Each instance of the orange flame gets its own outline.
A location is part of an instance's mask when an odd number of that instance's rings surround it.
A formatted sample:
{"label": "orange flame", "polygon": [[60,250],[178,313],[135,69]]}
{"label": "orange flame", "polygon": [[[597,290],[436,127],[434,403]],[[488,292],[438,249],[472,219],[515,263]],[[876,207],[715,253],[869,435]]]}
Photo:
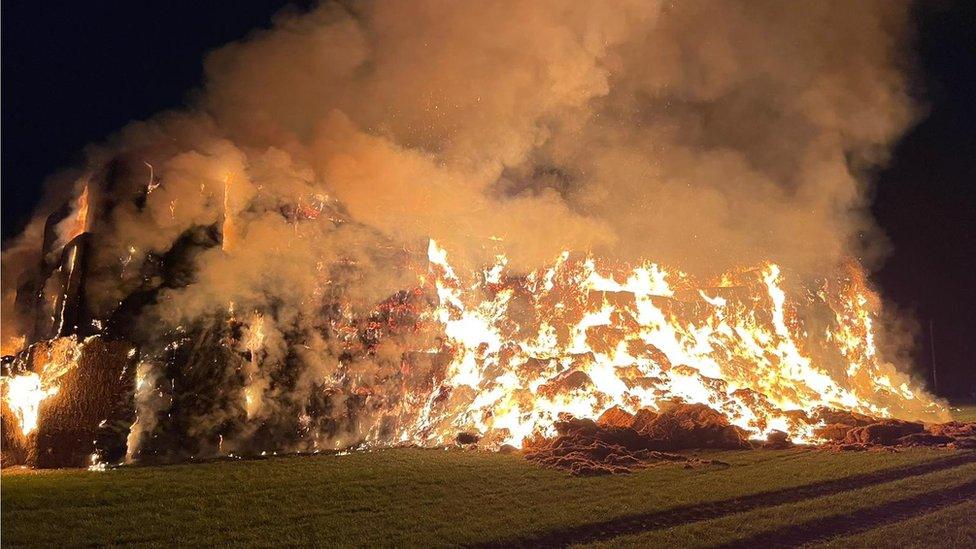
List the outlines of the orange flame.
{"label": "orange flame", "polygon": [[27,436],[37,428],[41,403],[49,397],[58,394],[60,387],[60,379],[69,371],[76,367],[79,359],[84,342],[80,342],[73,336],[48,340],[34,349],[33,355],[36,365],[35,370],[9,377],[0,378],[3,385],[3,400],[17,418],[22,433]]}
{"label": "orange flame", "polygon": [[[428,255],[439,304],[431,318],[443,326],[452,359],[441,385],[426,399],[416,421],[403,431],[402,439],[434,444],[446,442],[459,430],[477,431],[490,443],[517,445],[532,434],[553,435],[553,424],[561,412],[594,419],[614,405],[633,412],[641,408],[657,409],[662,402],[675,399],[708,405],[725,413],[732,423],[760,438],[775,429],[787,432],[797,441],[814,441],[814,422],[807,413],[820,405],[878,416],[939,414],[945,409],[922,392],[911,389],[908,378],[880,360],[874,343],[873,322],[863,278],[848,277],[839,288],[822,288],[818,298],[788,299],[783,274],[775,263],[723,276],[718,286],[703,289],[687,275],[647,263],[626,270],[599,266],[594,258],[572,259],[566,251],[549,268],[521,277],[504,277],[505,257],[466,287],[449,264],[446,251],[431,240]],[[804,319],[797,310],[804,306],[815,313]]]}
{"label": "orange flame", "polygon": [[36,429],[38,422],[39,409],[42,401],[58,392],[58,387],[43,388],[39,374],[33,372],[6,379],[6,402],[18,420],[21,431],[25,437]]}
{"label": "orange flame", "polygon": [[77,198],[75,208],[75,217],[66,235],[65,242],[69,242],[76,237],[88,230],[89,208],[89,186],[86,182],[82,194]]}

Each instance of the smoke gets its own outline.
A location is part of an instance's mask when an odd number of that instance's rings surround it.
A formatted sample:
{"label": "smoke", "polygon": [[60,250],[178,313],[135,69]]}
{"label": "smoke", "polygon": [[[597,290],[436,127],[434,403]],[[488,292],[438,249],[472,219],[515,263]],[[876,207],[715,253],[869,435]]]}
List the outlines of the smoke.
{"label": "smoke", "polygon": [[848,254],[875,256],[872,240],[857,242],[874,227],[865,213],[866,187],[853,176],[854,168],[882,160],[887,146],[913,119],[902,66],[906,5],[888,2],[867,2],[852,6],[820,2],[684,2],[676,6],[647,2],[591,3],[358,3],[349,11],[329,5],[303,17],[284,18],[274,30],[215,52],[209,59],[205,107],[238,140],[258,147],[291,143],[295,157],[306,161],[355,218],[401,240],[433,238],[476,257],[489,237],[499,237],[516,265],[547,261],[566,247],[628,258],[649,257],[687,269],[716,269],[771,257],[797,268],[821,268]]}
{"label": "smoke", "polygon": [[[98,236],[87,265],[86,305],[93,318],[126,318],[119,310],[139,311],[128,337],[157,343],[162,328],[177,332],[229,309],[252,332],[257,317],[272,336],[263,346],[237,349],[263,364],[246,368],[242,388],[263,398],[246,413],[266,418],[310,395],[312,379],[375,387],[391,382],[394,360],[380,352],[365,362],[351,361],[323,332],[329,323],[375,306],[377,302],[412,284],[428,238],[434,238],[467,268],[482,265],[505,252],[514,271],[532,269],[570,249],[622,260],[648,259],[704,275],[769,259],[814,277],[853,256],[870,266],[884,246],[867,210],[869,187],[857,177],[862,169],[884,162],[888,148],[913,120],[916,111],[906,92],[905,49],[908,6],[900,2],[780,1],[456,2],[421,0],[326,3],[306,13],[285,11],[269,29],[213,51],[206,59],[204,87],[186,110],[131,124],[105,143],[89,148],[87,165],[56,178],[49,199],[3,257],[3,335],[5,347],[34,328],[15,303],[43,258],[44,221],[69,198],[90,187],[90,232]],[[295,361],[303,366],[286,383],[281,377]],[[340,311],[323,313],[323,303],[341,302]]]}

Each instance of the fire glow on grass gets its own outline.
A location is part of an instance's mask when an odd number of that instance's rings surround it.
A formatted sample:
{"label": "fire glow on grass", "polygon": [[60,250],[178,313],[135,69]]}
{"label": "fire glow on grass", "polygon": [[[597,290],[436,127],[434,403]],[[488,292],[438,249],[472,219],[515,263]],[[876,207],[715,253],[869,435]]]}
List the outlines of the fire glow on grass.
{"label": "fire glow on grass", "polygon": [[[443,326],[452,359],[442,384],[426,401],[417,423],[402,433],[402,440],[441,443],[464,429],[486,436],[486,443],[521,445],[526,436],[554,434],[553,423],[561,412],[593,419],[615,405],[632,412],[642,408],[657,409],[662,402],[675,399],[706,404],[725,413],[731,422],[759,438],[774,430],[786,431],[797,441],[813,441],[817,421],[809,413],[821,406],[879,416],[919,417],[940,412],[941,406],[922,392],[913,390],[907,377],[879,359],[875,346],[871,305],[873,298],[857,268],[798,299],[786,297],[782,270],[771,262],[753,270],[727,274],[714,284],[702,287],[686,275],[648,263],[624,269],[601,265],[593,258],[575,258],[565,251],[551,266],[522,277],[506,277],[504,256],[473,283],[465,286],[448,261],[447,252],[431,240],[428,253],[439,304],[432,317]],[[801,320],[797,305],[815,312]]]}

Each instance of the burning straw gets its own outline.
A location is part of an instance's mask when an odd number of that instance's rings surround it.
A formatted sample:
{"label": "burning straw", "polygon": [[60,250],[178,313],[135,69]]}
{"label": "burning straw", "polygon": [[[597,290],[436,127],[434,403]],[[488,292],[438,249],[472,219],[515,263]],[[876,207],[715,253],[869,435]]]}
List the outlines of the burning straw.
{"label": "burning straw", "polygon": [[[867,187],[856,175],[884,161],[884,151],[914,119],[902,58],[908,7],[898,2],[709,2],[706,10],[695,2],[430,2],[325,3],[306,13],[282,12],[272,27],[209,54],[204,86],[191,107],[135,123],[88,151],[84,165],[51,178],[48,196],[25,229],[3,252],[3,346],[6,364],[4,437],[15,423],[58,463],[74,464],[95,454],[109,460],[152,461],[403,444],[440,445],[467,431],[491,449],[559,435],[562,414],[594,419],[611,410],[662,413],[667,402],[707,406],[750,440],[784,432],[795,441],[823,441],[817,407],[881,418],[945,421],[946,409],[909,377],[900,359],[906,348],[865,278],[883,246],[867,213]],[[33,357],[70,340],[80,356],[56,377]]]}

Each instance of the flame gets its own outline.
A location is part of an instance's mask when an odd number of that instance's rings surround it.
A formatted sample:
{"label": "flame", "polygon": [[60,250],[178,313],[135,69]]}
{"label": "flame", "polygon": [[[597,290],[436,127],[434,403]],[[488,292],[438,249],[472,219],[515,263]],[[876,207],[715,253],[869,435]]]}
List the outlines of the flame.
{"label": "flame", "polygon": [[263,394],[267,387],[267,381],[258,376],[260,369],[260,353],[264,347],[266,336],[266,322],[265,317],[259,314],[254,314],[242,340],[242,347],[250,353],[250,361],[244,367],[245,381],[244,395],[245,403],[245,408],[248,418],[255,418],[260,412],[263,401]]}
{"label": "flame", "polygon": [[59,393],[61,377],[77,366],[85,341],[79,341],[74,335],[51,340],[31,346],[35,362],[33,370],[0,379],[4,387],[3,400],[16,417],[23,435],[27,436],[37,428],[41,403],[48,398]]}
{"label": "flame", "polygon": [[66,234],[65,243],[69,242],[76,237],[88,230],[89,206],[89,185],[87,182],[84,187],[83,191],[76,201],[75,208],[75,215]]}
{"label": "flame", "polygon": [[[861,275],[825,284],[815,295],[788,298],[782,269],[774,263],[725,275],[712,287],[703,287],[686,274],[648,263],[625,269],[563,252],[550,267],[520,277],[504,275],[507,260],[502,256],[472,284],[465,285],[447,260],[447,252],[431,239],[428,248],[431,280],[440,302],[430,318],[441,326],[448,339],[441,350],[452,357],[443,379],[400,439],[441,444],[461,430],[476,431],[492,443],[520,446],[526,436],[554,434],[553,424],[561,412],[594,419],[614,405],[635,413],[640,408],[657,409],[667,400],[703,403],[725,413],[731,422],[759,438],[775,430],[787,431],[796,441],[813,442],[816,423],[808,413],[821,406],[880,416],[937,414],[942,407],[922,392],[911,389],[908,378],[880,360],[875,347],[872,300]],[[808,320],[799,313],[804,307],[813,311]]]}
{"label": "flame", "polygon": [[12,377],[6,380],[6,402],[17,418],[23,435],[27,436],[36,429],[38,422],[39,409],[42,401],[58,392],[58,387],[43,388],[40,375],[33,372]]}

